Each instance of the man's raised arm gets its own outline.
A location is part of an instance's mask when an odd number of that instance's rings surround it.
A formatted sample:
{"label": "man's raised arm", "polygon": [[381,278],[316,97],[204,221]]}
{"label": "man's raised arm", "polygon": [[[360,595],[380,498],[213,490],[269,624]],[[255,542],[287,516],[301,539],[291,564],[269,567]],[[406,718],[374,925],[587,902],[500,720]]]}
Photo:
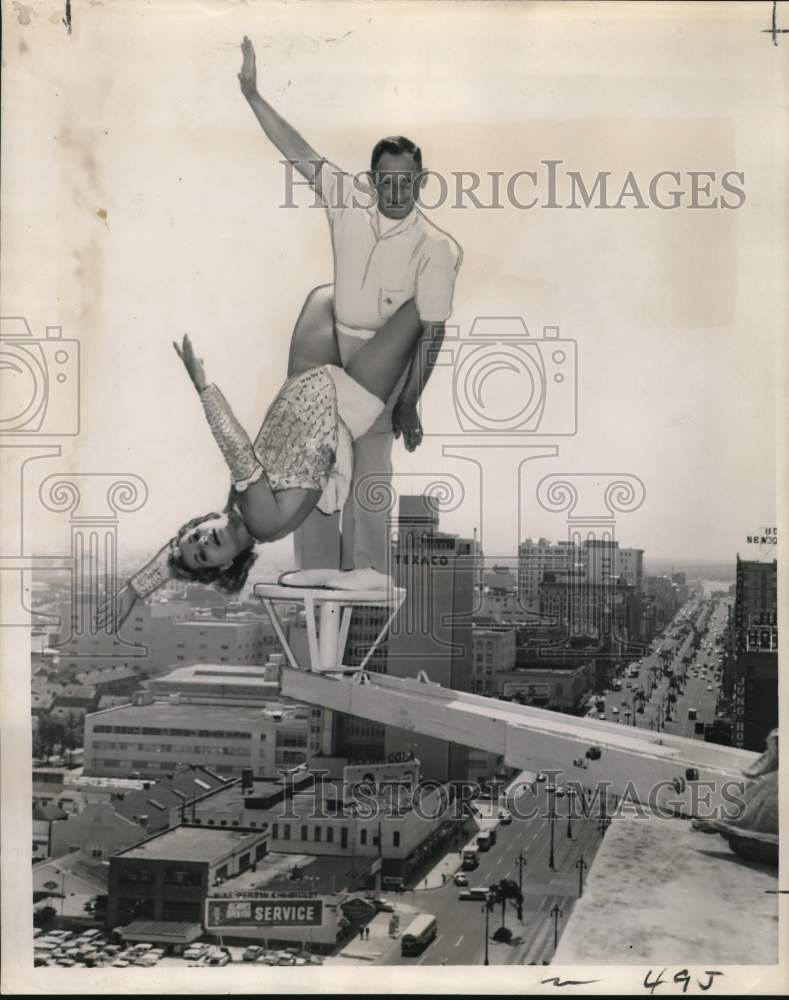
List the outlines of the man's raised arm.
{"label": "man's raised arm", "polygon": [[316,153],[296,130],[275,111],[257,92],[255,54],[251,41],[245,36],[242,43],[243,64],[238,76],[242,91],[266,135],[287,160],[291,161],[302,176],[312,185],[315,181],[316,170],[323,159]]}

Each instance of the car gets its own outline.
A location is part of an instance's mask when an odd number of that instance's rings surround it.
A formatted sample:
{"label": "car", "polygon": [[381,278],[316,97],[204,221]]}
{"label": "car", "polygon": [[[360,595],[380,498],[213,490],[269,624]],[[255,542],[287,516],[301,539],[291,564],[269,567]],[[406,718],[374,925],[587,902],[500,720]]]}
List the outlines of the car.
{"label": "car", "polygon": [[77,964],[74,959],[66,957],[57,959],[56,963],[58,966],[71,968]]}
{"label": "car", "polygon": [[277,953],[277,966],[293,966],[295,963],[295,957],[287,951],[281,951]]}
{"label": "car", "polygon": [[499,810],[498,817],[502,825],[507,825],[511,824],[512,820],[512,815],[506,810]]}
{"label": "car", "polygon": [[249,945],[244,951],[242,955],[242,961],[256,961],[263,951],[264,950],[262,946],[254,945]]}
{"label": "car", "polygon": [[209,950],[209,946],[204,943],[202,944],[193,944],[188,946],[183,953],[183,957],[187,960],[196,960],[200,958]]}
{"label": "car", "polygon": [[112,963],[112,967],[119,968],[127,968],[130,964],[127,960],[120,958],[116,958]]}
{"label": "car", "polygon": [[461,887],[468,887],[468,876],[461,872],[457,872],[454,876],[453,880],[455,885]]}
{"label": "car", "polygon": [[158,964],[159,957],[151,954],[146,953],[136,958],[135,958],[132,964],[135,966],[148,967],[152,967]]}
{"label": "car", "polygon": [[539,783],[545,782],[547,779],[547,775],[543,772],[539,772],[536,776],[536,781]]}
{"label": "car", "polygon": [[618,715],[619,711],[618,707],[614,706],[610,709],[613,715]]}
{"label": "car", "polygon": [[709,692],[713,691],[713,686],[708,684],[706,690]]}
{"label": "car", "polygon": [[230,962],[230,956],[225,953],[214,955],[209,959],[207,964],[212,967],[222,967]]}
{"label": "car", "polygon": [[258,956],[257,961],[258,964],[263,964],[271,966],[277,965],[278,961],[278,952],[264,950],[262,954]]}
{"label": "car", "polygon": [[371,903],[375,906],[376,912],[394,912],[396,906],[386,898],[373,895],[366,895],[365,900],[369,903]]}

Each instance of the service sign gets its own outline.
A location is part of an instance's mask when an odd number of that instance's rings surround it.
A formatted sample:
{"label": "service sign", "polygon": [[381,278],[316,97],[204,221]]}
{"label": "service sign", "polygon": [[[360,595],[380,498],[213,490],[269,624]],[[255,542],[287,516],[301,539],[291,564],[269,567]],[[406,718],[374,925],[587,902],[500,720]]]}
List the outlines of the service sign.
{"label": "service sign", "polygon": [[295,898],[291,899],[277,897],[269,899],[250,898],[220,899],[208,899],[206,925],[210,927],[251,926],[263,927],[286,926],[321,926],[323,916],[323,901],[318,899]]}

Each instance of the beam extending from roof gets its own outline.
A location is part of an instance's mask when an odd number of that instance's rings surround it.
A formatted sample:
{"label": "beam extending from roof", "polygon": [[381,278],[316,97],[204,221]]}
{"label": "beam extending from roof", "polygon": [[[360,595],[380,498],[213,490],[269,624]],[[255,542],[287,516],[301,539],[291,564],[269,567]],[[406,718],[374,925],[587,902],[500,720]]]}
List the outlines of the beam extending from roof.
{"label": "beam extending from roof", "polygon": [[507,766],[532,772],[557,772],[557,779],[593,790],[606,788],[623,798],[672,813],[710,818],[721,805],[734,813],[743,785],[742,772],[758,758],[754,753],[622,725],[580,718],[443,688],[425,678],[405,679],[363,672],[319,673],[281,667],[281,693],[286,696],[348,714],[502,755]]}

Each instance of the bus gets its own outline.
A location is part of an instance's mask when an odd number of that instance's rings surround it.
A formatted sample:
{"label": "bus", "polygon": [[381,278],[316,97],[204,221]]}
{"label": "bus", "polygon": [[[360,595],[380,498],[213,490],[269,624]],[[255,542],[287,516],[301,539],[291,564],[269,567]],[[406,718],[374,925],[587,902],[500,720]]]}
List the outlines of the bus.
{"label": "bus", "polygon": [[401,952],[403,956],[420,954],[436,937],[437,931],[437,924],[435,916],[428,914],[421,914],[410,923],[401,938]]}
{"label": "bus", "polygon": [[479,848],[475,845],[463,849],[462,862],[462,869],[465,871],[475,870],[479,865]]}
{"label": "bus", "polygon": [[494,842],[490,831],[477,834],[476,841],[477,845],[480,851],[488,851]]}

